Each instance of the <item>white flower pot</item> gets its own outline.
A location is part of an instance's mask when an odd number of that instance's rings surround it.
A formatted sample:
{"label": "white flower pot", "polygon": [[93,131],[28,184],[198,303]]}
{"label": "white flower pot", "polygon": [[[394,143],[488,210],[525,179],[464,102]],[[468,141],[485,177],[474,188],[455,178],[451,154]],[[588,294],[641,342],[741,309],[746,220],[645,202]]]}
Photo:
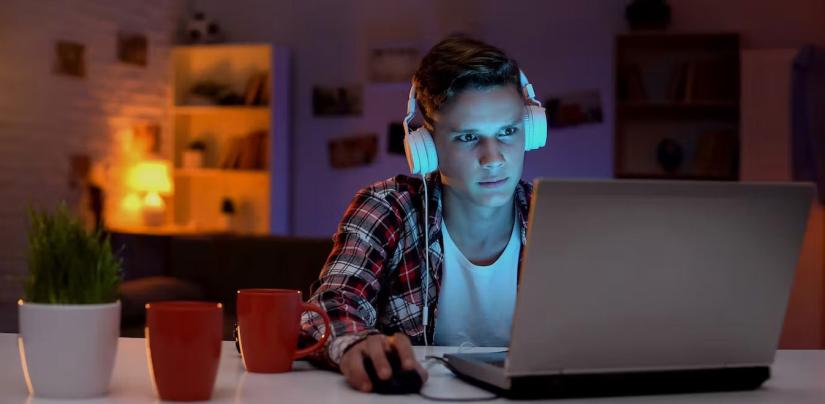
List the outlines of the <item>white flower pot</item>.
{"label": "white flower pot", "polygon": [[118,343],[121,307],[120,303],[71,305],[24,303],[21,299],[18,303],[19,311],[19,332],[18,343],[24,375],[30,395],[46,398],[87,398],[107,395]]}

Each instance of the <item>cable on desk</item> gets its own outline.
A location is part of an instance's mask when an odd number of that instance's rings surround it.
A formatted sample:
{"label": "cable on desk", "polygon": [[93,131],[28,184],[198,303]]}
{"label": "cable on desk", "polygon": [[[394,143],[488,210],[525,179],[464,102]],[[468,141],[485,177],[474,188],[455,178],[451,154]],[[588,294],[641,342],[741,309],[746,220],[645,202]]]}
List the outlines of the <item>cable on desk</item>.
{"label": "cable on desk", "polygon": [[418,395],[423,398],[430,401],[447,402],[467,402],[490,401],[500,398],[499,394],[487,397],[466,397],[460,398],[438,397],[430,396],[426,394],[419,392]]}
{"label": "cable on desk", "polygon": [[[491,396],[479,397],[465,397],[457,398],[443,397],[439,397],[431,396],[421,392],[419,392],[418,395],[427,400],[433,401],[446,402],[462,402],[485,401],[491,401],[500,398],[500,395],[496,394]],[[442,356],[427,355],[425,357],[425,361],[431,360],[434,361],[439,362],[443,365],[446,365],[446,361]]]}
{"label": "cable on desk", "polygon": [[432,360],[436,361],[441,363],[441,364],[446,366],[447,363],[445,358],[443,356],[427,355],[424,357],[425,361]]}

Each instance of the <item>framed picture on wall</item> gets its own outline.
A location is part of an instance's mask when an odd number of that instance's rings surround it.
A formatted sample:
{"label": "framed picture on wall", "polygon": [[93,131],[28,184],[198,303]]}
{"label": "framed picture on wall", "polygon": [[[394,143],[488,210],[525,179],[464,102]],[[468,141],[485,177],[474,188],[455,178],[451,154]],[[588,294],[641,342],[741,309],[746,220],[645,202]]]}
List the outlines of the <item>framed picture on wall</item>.
{"label": "framed picture on wall", "polygon": [[148,62],[148,41],[146,35],[140,34],[118,32],[117,49],[117,58],[122,62],[139,66],[146,66]]}
{"label": "framed picture on wall", "polygon": [[352,85],[343,87],[327,87],[317,86],[313,87],[312,101],[314,115],[319,116],[361,115],[363,110],[362,89],[361,85]]}
{"label": "framed picture on wall", "polygon": [[598,90],[586,90],[573,92],[558,96],[549,97],[544,103],[548,117],[548,125],[552,128],[560,128],[592,123],[599,123],[603,121],[603,113],[601,103],[600,95]]}
{"label": "framed picture on wall", "polygon": [[54,71],[56,74],[84,78],[86,71],[85,60],[85,46],[79,43],[67,41],[57,41],[55,47],[55,58]]}
{"label": "framed picture on wall", "polygon": [[143,156],[156,155],[160,153],[160,136],[161,128],[160,124],[153,122],[141,122],[133,125],[132,130],[132,149],[136,152]]}
{"label": "framed picture on wall", "polygon": [[368,63],[369,81],[377,83],[409,83],[412,76],[417,68],[420,58],[420,53],[417,49],[410,47],[386,47],[384,48],[374,48],[369,51]]}
{"label": "framed picture on wall", "polygon": [[363,135],[350,136],[329,141],[329,157],[331,166],[338,169],[355,167],[369,165],[374,161],[377,154],[378,146],[378,137],[374,134],[365,134]]}

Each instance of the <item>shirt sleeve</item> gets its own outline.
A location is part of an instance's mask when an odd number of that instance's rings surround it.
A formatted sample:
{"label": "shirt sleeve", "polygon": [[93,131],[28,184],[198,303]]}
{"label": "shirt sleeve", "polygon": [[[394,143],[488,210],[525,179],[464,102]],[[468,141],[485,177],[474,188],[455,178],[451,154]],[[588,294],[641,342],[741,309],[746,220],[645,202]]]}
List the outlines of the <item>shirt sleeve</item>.
{"label": "shirt sleeve", "polygon": [[[314,361],[320,360],[333,368],[337,368],[343,355],[348,348],[370,335],[380,333],[376,328],[377,312],[375,305],[380,290],[388,271],[388,266],[397,242],[399,218],[388,201],[377,193],[368,188],[356,194],[346,211],[333,238],[333,247],[317,281],[312,286],[313,293],[307,301],[318,305],[328,314],[331,324],[331,334],[324,350],[320,352],[321,357],[316,356]],[[319,340],[325,330],[322,316],[312,312],[304,312],[301,319],[302,339]]]}

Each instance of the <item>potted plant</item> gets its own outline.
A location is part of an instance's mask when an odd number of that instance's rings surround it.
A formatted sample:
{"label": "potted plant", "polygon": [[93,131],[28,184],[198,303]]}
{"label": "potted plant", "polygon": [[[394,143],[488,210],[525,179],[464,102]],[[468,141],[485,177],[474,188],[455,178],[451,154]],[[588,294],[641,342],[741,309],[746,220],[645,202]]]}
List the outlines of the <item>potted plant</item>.
{"label": "potted plant", "polygon": [[118,295],[121,278],[121,263],[112,251],[109,239],[100,230],[89,232],[63,203],[53,213],[30,210],[29,215],[28,275],[24,286],[24,298],[18,301],[19,317],[19,332],[18,343],[24,375],[30,394],[40,397],[59,398],[88,398],[107,394],[117,348],[121,308]]}

